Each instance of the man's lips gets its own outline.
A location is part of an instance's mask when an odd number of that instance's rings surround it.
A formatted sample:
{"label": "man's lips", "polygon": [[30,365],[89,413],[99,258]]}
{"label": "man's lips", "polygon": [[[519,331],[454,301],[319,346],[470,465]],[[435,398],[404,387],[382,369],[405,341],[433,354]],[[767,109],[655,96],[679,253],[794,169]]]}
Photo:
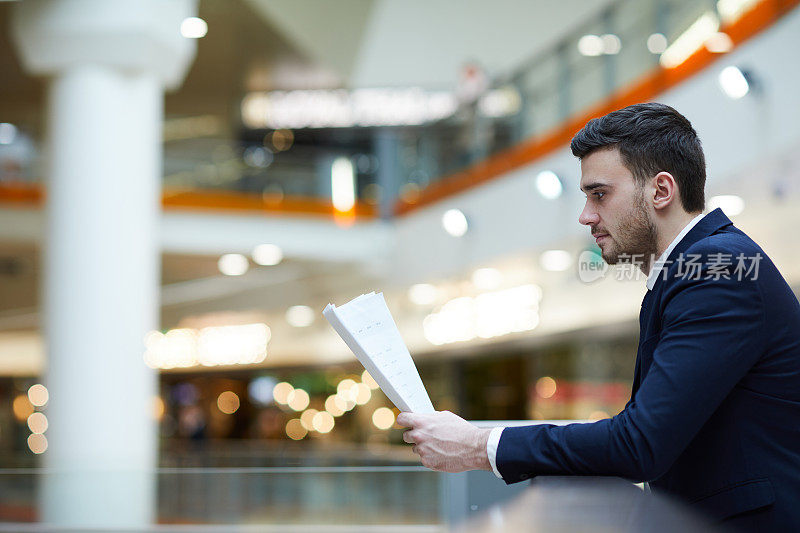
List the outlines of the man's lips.
{"label": "man's lips", "polygon": [[609,237],[609,235],[608,234],[600,233],[596,233],[598,234],[593,234],[596,240],[597,245],[598,244],[600,243],[602,239]]}

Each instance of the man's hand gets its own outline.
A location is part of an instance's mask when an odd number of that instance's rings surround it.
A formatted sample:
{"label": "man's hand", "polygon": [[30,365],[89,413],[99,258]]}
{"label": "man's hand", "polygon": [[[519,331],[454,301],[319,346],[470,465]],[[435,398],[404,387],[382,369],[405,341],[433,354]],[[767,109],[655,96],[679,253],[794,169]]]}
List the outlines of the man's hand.
{"label": "man's hand", "polygon": [[434,470],[453,473],[479,469],[491,470],[486,448],[488,437],[492,429],[481,429],[449,411],[444,411],[428,414],[400,413],[397,418],[397,424],[411,428],[402,435],[405,442],[414,444],[412,450],[419,455],[424,466]]}

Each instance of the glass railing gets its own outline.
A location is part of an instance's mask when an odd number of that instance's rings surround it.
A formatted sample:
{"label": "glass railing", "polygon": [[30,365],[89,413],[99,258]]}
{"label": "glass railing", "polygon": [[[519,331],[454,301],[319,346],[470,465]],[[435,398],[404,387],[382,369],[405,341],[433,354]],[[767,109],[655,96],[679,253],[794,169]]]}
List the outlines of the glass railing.
{"label": "glass railing", "polygon": [[276,524],[305,525],[409,525],[438,527],[444,523],[443,513],[447,497],[439,474],[418,466],[372,466],[366,467],[161,468],[149,473],[104,471],[63,472],[34,469],[0,470],[0,528],[13,524],[49,523],[58,526],[102,526],[122,530],[148,521],[149,512],[131,513],[131,507],[148,508],[141,500],[147,500],[154,509],[154,524],[214,525]]}

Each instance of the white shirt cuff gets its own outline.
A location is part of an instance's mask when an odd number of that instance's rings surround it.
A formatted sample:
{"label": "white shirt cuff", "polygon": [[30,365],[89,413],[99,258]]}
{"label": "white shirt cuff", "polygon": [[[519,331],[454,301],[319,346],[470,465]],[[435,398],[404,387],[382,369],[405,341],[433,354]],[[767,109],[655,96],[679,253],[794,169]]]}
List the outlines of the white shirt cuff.
{"label": "white shirt cuff", "polygon": [[494,473],[497,477],[502,479],[502,476],[499,472],[496,465],[496,456],[502,432],[504,428],[502,427],[497,427],[492,429],[489,435],[486,446],[489,463]]}

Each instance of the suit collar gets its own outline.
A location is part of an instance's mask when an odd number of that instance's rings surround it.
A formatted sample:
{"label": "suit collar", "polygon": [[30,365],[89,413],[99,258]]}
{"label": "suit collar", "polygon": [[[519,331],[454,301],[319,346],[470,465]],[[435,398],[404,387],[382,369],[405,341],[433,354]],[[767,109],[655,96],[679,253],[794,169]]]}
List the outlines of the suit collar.
{"label": "suit collar", "polygon": [[[720,208],[716,208],[701,219],[677,244],[669,255],[664,268],[674,263],[676,259],[694,244],[704,238],[713,234],[725,226],[732,225],[732,221],[728,218]],[[664,277],[663,275],[658,277],[653,289],[654,291],[658,286]]]}
{"label": "suit collar", "polygon": [[700,240],[713,234],[724,227],[733,223],[724,213],[720,208],[716,208],[700,220],[695,226],[676,246],[673,250],[668,259],[674,260],[677,255],[686,251],[692,245]]}

